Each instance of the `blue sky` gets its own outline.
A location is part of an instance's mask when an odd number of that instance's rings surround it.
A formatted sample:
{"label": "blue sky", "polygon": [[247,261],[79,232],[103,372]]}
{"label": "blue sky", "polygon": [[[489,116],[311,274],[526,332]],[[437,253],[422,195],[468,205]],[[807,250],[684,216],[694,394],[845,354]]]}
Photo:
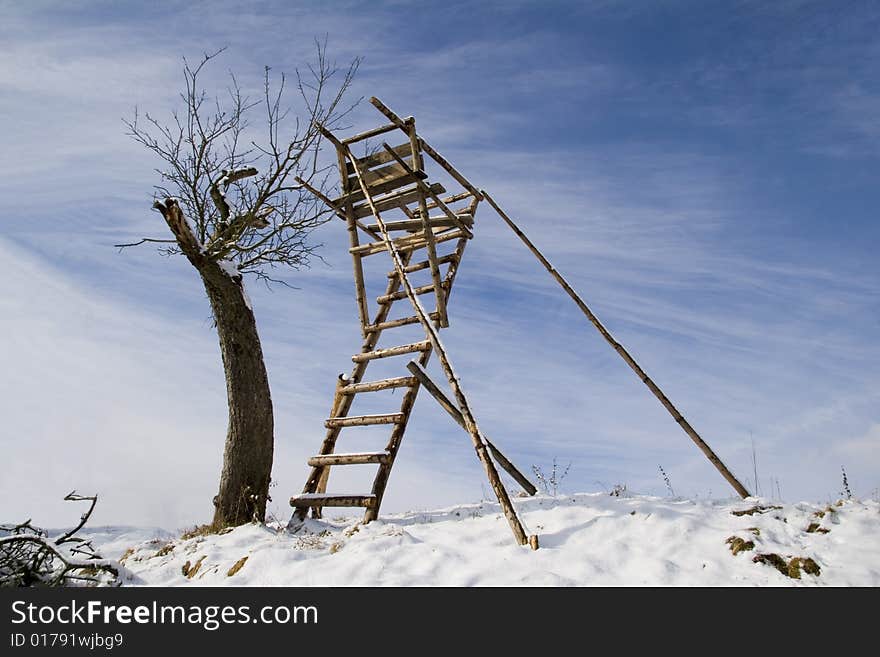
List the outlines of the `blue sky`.
{"label": "blue sky", "polygon": [[[121,120],[135,106],[161,114],[175,106],[182,59],[227,46],[209,79],[220,88],[229,69],[250,89],[259,85],[263,65],[290,72],[311,55],[313,37],[327,35],[330,53],[341,63],[363,56],[352,97],[376,95],[402,115],[416,115],[420,133],[507,209],[741,479],[752,489],[751,439],[755,441],[762,492],[776,479],[786,500],[823,499],[838,494],[842,464],[856,493],[867,496],[880,486],[880,358],[875,340],[880,322],[877,208],[880,149],[880,10],[870,3],[763,2],[246,3],[0,3],[0,199],[0,249],[5,267],[0,286],[2,449],[14,466],[0,481],[0,518],[60,524],[76,516],[59,501],[71,488],[102,493],[97,522],[182,526],[207,519],[218,476],[225,428],[225,388],[206,300],[192,268],[146,249],[118,254],[111,244],[145,235],[164,237],[161,218],[149,210],[154,161],[125,135]],[[572,462],[563,490],[599,490],[622,482],[638,492],[665,494],[660,464],[681,496],[727,496],[728,486],[512,235],[484,206],[457,283],[445,340],[484,430],[522,467]],[[335,378],[360,344],[343,225],[336,221],[316,234],[327,262],[291,276],[297,291],[249,286],[262,332],[277,414],[274,513],[287,516],[285,500],[302,486],[306,458],[318,448]],[[425,397],[420,400],[385,499],[387,511],[451,504],[490,494],[466,436]],[[365,102],[352,115],[353,131],[385,121]]]}

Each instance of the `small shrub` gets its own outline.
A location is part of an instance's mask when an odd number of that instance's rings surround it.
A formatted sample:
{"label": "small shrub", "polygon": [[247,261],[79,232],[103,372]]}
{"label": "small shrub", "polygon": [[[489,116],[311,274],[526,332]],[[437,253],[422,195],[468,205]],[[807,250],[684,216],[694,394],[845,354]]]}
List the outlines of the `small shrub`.
{"label": "small shrub", "polygon": [[671,497],[675,497],[675,494],[668,476],[664,469],[663,470],[662,465],[658,465],[659,470],[664,481],[667,489]]}
{"label": "small shrub", "polygon": [[850,487],[845,469],[842,465],[841,467],[842,475],[842,487],[841,496],[849,500],[853,499],[853,495]]}
{"label": "small shrub", "polygon": [[627,488],[626,484],[615,484],[609,493],[610,496],[617,497],[626,497],[627,492]]}
{"label": "small shrub", "polygon": [[549,474],[544,472],[539,466],[533,464],[532,469],[539,483],[539,486],[543,489],[545,493],[553,497],[557,496],[559,485],[568,473],[571,467],[571,462],[560,472],[555,456]]}
{"label": "small shrub", "polygon": [[155,553],[154,557],[160,557],[165,556],[169,554],[173,551],[175,547],[173,543],[167,543]]}

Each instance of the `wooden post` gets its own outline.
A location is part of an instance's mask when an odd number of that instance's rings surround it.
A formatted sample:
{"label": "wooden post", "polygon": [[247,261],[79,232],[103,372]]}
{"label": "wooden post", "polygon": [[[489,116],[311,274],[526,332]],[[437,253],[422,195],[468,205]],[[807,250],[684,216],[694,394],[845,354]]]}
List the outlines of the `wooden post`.
{"label": "wooden post", "polygon": [[660,389],[641,368],[621,344],[617,342],[581,298],[520,229],[500,208],[488,193],[482,190],[482,195],[513,231],[573,300],[606,341],[614,349],[661,403],[676,421],[739,495],[743,498],[749,497],[749,492],[736,478],[708,445],[692,427]]}
{"label": "wooden post", "polygon": [[366,185],[363,174],[356,159],[348,149],[347,154],[355,169],[356,176],[367,202],[370,206],[379,228],[385,240],[401,282],[432,344],[452,389],[478,456],[485,469],[487,476],[517,541],[521,545],[531,544],[533,548],[537,545],[537,541],[530,541],[518,517],[507,492],[489,455],[485,440],[471,411],[456,374],[435,329],[419,299],[413,292],[412,286],[404,271],[405,267],[397,250],[388,233]]}
{"label": "wooden post", "polygon": [[[336,385],[330,411],[329,417],[335,417],[341,400],[343,397],[343,389],[349,384],[350,380],[344,373],[340,373],[337,378]],[[326,492],[327,483],[329,478],[330,468],[325,466],[321,472],[315,492],[322,493]],[[312,507],[312,517],[319,520],[322,516],[322,506]]]}
{"label": "wooden post", "polygon": [[[433,229],[430,225],[424,190],[428,186],[423,184],[421,180],[417,180],[417,185],[419,190],[418,201],[427,254],[433,286],[436,304],[436,311],[438,315],[437,326],[442,327],[448,326],[445,292],[442,286],[437,257]],[[407,132],[410,140],[412,159],[412,168],[410,168],[388,144],[383,142],[383,147],[408,173],[423,172],[423,164],[419,147],[419,141],[415,129],[415,121],[407,122]]]}
{"label": "wooden post", "polygon": [[337,162],[342,183],[343,198],[345,198],[345,214],[348,225],[350,244],[350,250],[352,254],[358,311],[363,337],[367,338],[367,327],[370,323],[369,314],[366,298],[363,269],[360,253],[352,250],[359,246],[357,231],[357,225],[350,193],[350,186],[345,163],[345,153],[349,152],[348,147],[338,140],[333,133],[319,123],[316,125],[323,136],[336,146],[337,154]]}

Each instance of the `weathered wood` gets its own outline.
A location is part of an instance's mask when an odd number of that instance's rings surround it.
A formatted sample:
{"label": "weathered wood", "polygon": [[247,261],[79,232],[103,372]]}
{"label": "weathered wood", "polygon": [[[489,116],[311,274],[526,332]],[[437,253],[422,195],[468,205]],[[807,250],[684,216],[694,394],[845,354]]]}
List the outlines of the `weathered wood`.
{"label": "weathered wood", "polygon": [[[322,456],[334,452],[336,442],[342,430],[341,426],[328,429],[319,451]],[[310,494],[315,492],[324,468],[313,468],[303,487],[303,494]],[[361,382],[368,366],[370,361],[366,360],[354,364],[349,380],[349,385],[354,385]],[[362,350],[366,352],[373,350],[377,344],[382,334],[381,330],[368,333],[363,345]],[[336,412],[336,416],[345,416],[349,411],[356,395],[347,395],[340,402]],[[305,520],[308,508],[298,508],[291,519],[289,526],[293,527]],[[379,307],[376,317],[376,323],[381,324],[386,320],[392,306],[388,305]],[[386,293],[391,293],[400,288],[400,281],[394,279],[387,282]],[[406,424],[402,423],[394,426],[392,434],[405,428]],[[404,260],[408,265],[410,254],[403,254]],[[409,388],[407,394],[413,389]],[[414,386],[417,391],[419,386]]]}
{"label": "weathered wood", "polygon": [[[391,294],[379,296],[376,300],[378,304],[385,304],[400,300],[407,298],[407,295],[405,291],[399,291]],[[414,289],[414,291],[417,295],[421,295],[436,291],[434,284],[428,284],[430,285],[421,286]],[[441,283],[441,289],[443,289],[442,282]]]}
{"label": "weathered wood", "polygon": [[[445,295],[441,282],[433,229],[430,222],[425,194],[430,192],[428,186],[420,182],[416,184],[421,192],[418,198],[419,214],[422,224],[422,234],[425,239],[426,254],[435,294],[436,311],[438,315],[436,322],[437,327],[444,327],[448,326]],[[408,131],[411,143],[412,160],[422,166],[418,145],[418,138],[415,131],[415,124],[411,123]],[[393,150],[388,144],[383,142],[383,148],[398,164],[405,171],[410,174],[414,173],[408,166]],[[450,215],[450,220],[463,230],[467,230],[463,223],[455,217]]]}
{"label": "weathered wood", "polygon": [[[442,210],[451,222],[465,232],[469,233],[468,229],[455,213],[440,199],[438,195],[434,194],[426,184],[420,182],[416,184],[422,193],[419,197],[419,217],[428,217],[428,211],[425,196],[430,195],[437,207]],[[383,146],[388,153],[393,156],[399,166],[407,173],[413,175],[417,174],[398,156],[393,152],[389,145],[383,143]],[[429,240],[429,254],[432,248]],[[445,312],[441,312],[441,315],[445,316]],[[433,259],[429,256],[429,262]],[[439,280],[439,273],[437,277]]]}
{"label": "weathered wood", "polygon": [[[459,214],[456,222],[445,216],[429,217],[428,224],[432,228],[459,226],[463,225],[468,228],[473,225],[473,219],[471,215],[465,215]],[[422,229],[424,224],[421,219],[411,219],[409,220],[403,220],[386,222],[386,229],[389,231],[414,231]],[[377,224],[369,224],[365,227],[372,231],[378,230]]]}
{"label": "weathered wood", "polygon": [[[402,204],[408,204],[418,201],[419,187],[413,187],[406,189],[400,190],[373,202],[383,212],[398,208]],[[355,208],[355,218],[363,218],[371,216],[372,212],[368,203]],[[446,191],[441,183],[434,183],[429,186],[434,193],[438,194],[442,194]]]}
{"label": "weathered wood", "polygon": [[530,240],[484,190],[483,196],[498,214],[571,298],[606,341],[621,357],[661,403],[674,419],[740,496],[744,498],[749,497],[749,492],[738,480],[708,445],[699,435],[660,389],[636,362],[628,352],[610,333],[580,297]]}
{"label": "weathered wood", "polygon": [[333,427],[363,427],[375,424],[396,424],[403,419],[403,413],[387,413],[384,415],[350,415],[347,417],[329,417],[323,425],[329,429]]}
{"label": "weathered wood", "polygon": [[[425,370],[416,361],[412,361],[406,365],[409,370],[417,380],[449,414],[457,424],[466,429],[466,424],[459,409],[454,404],[430,378]],[[508,472],[511,476],[529,495],[537,494],[537,489],[489,439],[485,437],[486,443],[499,465]]]}
{"label": "weathered wood", "polygon": [[[425,248],[426,242],[424,236],[420,234],[415,234],[397,238],[393,240],[395,247],[402,251],[412,251]],[[386,243],[382,242],[373,242],[353,247],[349,249],[351,253],[364,257],[388,251]],[[462,237],[467,237],[470,233],[465,234],[461,229],[456,229],[452,232],[442,232],[434,233],[434,238],[435,244],[444,242]]]}
{"label": "weathered wood", "polygon": [[308,460],[308,465],[314,467],[326,467],[338,465],[369,464],[382,464],[387,463],[390,455],[386,450],[382,452],[366,453],[337,453],[326,455],[320,455],[312,457]]}
{"label": "weathered wood", "polygon": [[[395,174],[384,178],[369,187],[370,193],[376,196],[388,193],[398,188],[421,181],[424,178],[421,172],[411,172],[396,173],[389,171],[388,174]],[[333,200],[338,206],[347,200],[355,204],[362,202],[365,198],[363,192],[359,190],[355,190],[346,196],[342,196]]]}
{"label": "weathered wood", "polygon": [[376,502],[376,496],[372,495],[312,493],[310,494],[301,494],[290,498],[290,506],[297,508],[306,510],[310,507],[320,506],[339,507],[372,507]]}
{"label": "weathered wood", "polygon": [[[349,384],[349,379],[344,373],[340,373],[337,378],[329,416],[333,417],[337,415],[337,410],[342,399],[342,391]],[[324,468],[321,474],[316,488],[316,492],[321,493],[325,492],[326,490],[330,472],[329,468]],[[312,517],[319,520],[322,516],[322,511],[320,507],[313,507],[312,512]]]}
{"label": "weathered wood", "polygon": [[[352,249],[358,249],[359,243],[357,221],[354,212],[353,204],[348,196],[350,189],[348,179],[345,175],[345,153],[344,146],[327,130],[330,139],[337,145],[337,164],[342,181],[344,201],[341,205],[345,212],[350,245],[355,283],[355,291],[358,314],[361,326],[362,335],[366,338],[367,334],[365,327],[370,324],[369,314],[366,297],[363,269],[361,258],[356,252],[352,252]],[[322,133],[326,130],[321,126]]]}
{"label": "weathered wood", "polygon": [[[418,316],[411,316],[374,324],[366,328],[368,332],[381,331],[390,328],[395,328],[401,326],[420,323]],[[438,319],[437,312],[429,313],[429,317],[432,321]]]}
{"label": "weathered wood", "polygon": [[463,238],[459,240],[454,250],[450,255],[452,256],[450,263],[444,282],[447,290],[451,291],[452,282],[457,274],[461,261],[464,250],[469,240],[463,237]]}
{"label": "weathered wood", "polygon": [[[362,167],[369,169],[393,161],[393,158],[383,149],[359,159],[358,160]],[[403,156],[411,153],[411,145],[409,141],[393,148],[398,155]],[[354,175],[354,168],[349,162],[346,169],[349,176]],[[420,169],[421,167],[417,165],[413,168]]]}
{"label": "weathered wood", "polygon": [[369,392],[406,387],[410,387],[418,383],[414,377],[395,377],[374,381],[347,385],[341,390],[341,394],[346,395],[350,395]]}
{"label": "weathered wood", "polygon": [[[411,273],[426,269],[431,265],[427,260],[426,260],[408,266],[404,268],[404,273]],[[455,253],[451,253],[437,259],[438,264],[450,263],[454,261],[457,257]],[[396,279],[399,275],[397,270],[393,270],[386,275],[390,279]]]}
{"label": "weathered wood", "polygon": [[529,539],[494,466],[487,447],[461,387],[459,378],[455,372],[439,338],[437,331],[420,302],[418,296],[414,294],[412,286],[404,271],[405,263],[385,228],[383,221],[364,182],[360,168],[355,162],[356,173],[359,184],[370,207],[382,234],[404,289],[407,290],[409,298],[429,338],[430,344],[436,352],[445,374],[454,393],[468,432],[471,436],[475,449],[517,542],[521,545],[527,544]]}
{"label": "weathered wood", "polygon": [[[377,127],[342,140],[341,143],[346,145],[350,145],[391,131],[399,127],[398,123],[392,122],[392,123]],[[414,120],[413,117],[408,117],[409,120]]]}
{"label": "weathered wood", "polygon": [[[369,522],[376,519],[385,491],[393,464],[400,447],[420,387],[417,381],[416,384],[407,389],[401,402],[400,411],[405,417],[403,421],[394,425],[386,449],[391,456],[387,463],[383,464],[377,469],[372,488],[372,494],[376,496],[376,504],[365,511],[364,521]],[[427,350],[420,355],[418,362],[424,367],[429,362],[432,352]]]}
{"label": "weathered wood", "polygon": [[329,130],[322,124],[316,122],[315,125],[319,130],[323,136],[329,140],[338,150],[344,150],[344,144]]}
{"label": "weathered wood", "polygon": [[[424,177],[425,173],[419,173],[419,170],[415,170],[408,166],[403,167],[399,162],[394,162],[381,168],[365,172],[365,174],[371,194],[378,194],[372,191],[381,184],[401,177],[405,174],[411,174],[416,177]],[[352,175],[349,180],[353,188],[357,183]]]}
{"label": "weathered wood", "polygon": [[352,356],[352,360],[356,363],[366,361],[429,350],[432,346],[429,340],[383,349],[374,350],[360,353]]}
{"label": "weathered wood", "polygon": [[[441,199],[443,203],[447,204],[451,204],[465,199],[474,196],[470,191],[465,191]],[[432,201],[428,203],[428,210],[436,209],[438,205]]]}
{"label": "weathered wood", "polygon": [[[475,197],[481,199],[481,192],[474,186],[443,157],[429,145],[423,139],[419,138],[419,151],[423,151],[427,154],[452,177]],[[406,133],[408,124],[385,105],[377,97],[371,97],[370,102],[394,124]]]}

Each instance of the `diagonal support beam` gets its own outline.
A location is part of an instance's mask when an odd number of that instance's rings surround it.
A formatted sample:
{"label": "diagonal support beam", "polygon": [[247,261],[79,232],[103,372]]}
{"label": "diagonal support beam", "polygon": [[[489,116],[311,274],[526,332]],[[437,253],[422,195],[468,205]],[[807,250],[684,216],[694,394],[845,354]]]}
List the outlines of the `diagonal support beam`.
{"label": "diagonal support beam", "polygon": [[749,492],[738,480],[708,445],[699,435],[661,390],[637,363],[623,346],[615,339],[575,291],[512,220],[505,214],[488,193],[482,190],[482,195],[497,213],[526,246],[571,298],[608,343],[620,356],[661,403],[680,426],[740,496],[745,498],[750,496]]}
{"label": "diagonal support beam", "polygon": [[[420,383],[422,387],[431,394],[443,409],[447,411],[454,421],[466,430],[466,424],[459,409],[454,404],[430,378],[425,370],[421,367],[417,361],[410,361],[407,365],[408,369]],[[497,462],[529,495],[537,494],[537,489],[504,455],[486,436],[486,444]]]}

